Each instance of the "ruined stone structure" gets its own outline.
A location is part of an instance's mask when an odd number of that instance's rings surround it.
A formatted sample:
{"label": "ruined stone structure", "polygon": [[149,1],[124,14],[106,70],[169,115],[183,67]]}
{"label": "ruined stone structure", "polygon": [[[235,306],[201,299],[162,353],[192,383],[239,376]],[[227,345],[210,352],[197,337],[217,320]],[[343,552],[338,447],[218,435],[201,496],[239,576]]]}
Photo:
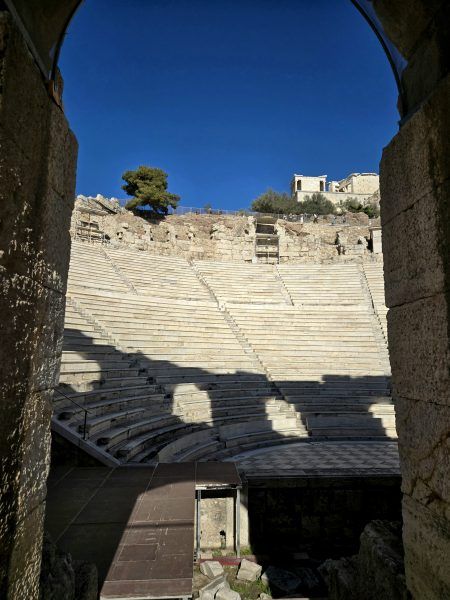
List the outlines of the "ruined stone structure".
{"label": "ruined stone structure", "polygon": [[[0,310],[3,341],[0,349],[2,492],[0,520],[0,594],[7,599],[37,598],[40,564],[46,475],[48,471],[51,415],[50,400],[56,381],[61,350],[65,287],[70,249],[69,225],[74,193],[76,143],[65,120],[61,105],[61,84],[55,64],[68,20],[78,4],[77,0],[64,0],[56,10],[54,2],[5,1],[0,12],[1,81],[0,142],[3,150],[0,163],[1,201],[1,285]],[[397,49],[396,72],[399,88],[400,130],[382,154],[380,179],[388,332],[403,484],[403,535],[407,588],[415,600],[439,600],[450,596],[448,559],[450,546],[448,470],[450,327],[450,247],[448,187],[450,172],[449,123],[450,85],[449,62],[449,4],[441,0],[376,0],[370,3],[355,1],[363,12],[367,4],[387,50]]]}
{"label": "ruined stone structure", "polygon": [[[161,220],[148,221],[119,206],[117,202],[98,196],[94,198],[77,197],[70,230],[73,238],[104,243],[111,247],[146,251],[152,254],[183,257],[187,259],[209,259],[219,261],[232,261],[278,263],[333,260],[339,258],[335,238],[340,231],[346,242],[346,256],[352,260],[371,262],[378,259],[367,246],[371,237],[370,228],[379,223],[379,219],[370,220],[364,213],[346,215],[345,225],[341,221],[335,224],[332,216],[320,217],[319,222],[302,223],[270,218],[269,224],[266,217],[186,214],[182,215],[170,215]],[[377,246],[377,254],[382,250]]]}
{"label": "ruined stone structure", "polygon": [[367,203],[379,190],[379,176],[375,173],[352,173],[342,180],[327,182],[327,176],[307,176],[294,174],[291,184],[291,193],[293,198],[299,202],[303,201],[306,197],[318,192],[322,194],[335,205],[338,206],[346,200],[350,198],[356,198],[363,205]]}

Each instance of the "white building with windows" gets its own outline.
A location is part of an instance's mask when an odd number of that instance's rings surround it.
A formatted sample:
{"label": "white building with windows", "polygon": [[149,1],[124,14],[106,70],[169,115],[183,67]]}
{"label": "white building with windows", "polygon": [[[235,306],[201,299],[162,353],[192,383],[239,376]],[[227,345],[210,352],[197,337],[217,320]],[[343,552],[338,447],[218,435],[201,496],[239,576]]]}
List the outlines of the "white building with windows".
{"label": "white building with windows", "polygon": [[292,195],[298,202],[303,201],[306,196],[310,196],[314,193],[320,192],[335,205],[337,205],[349,198],[355,198],[364,205],[370,196],[379,190],[379,175],[375,173],[352,173],[342,180],[327,182],[327,175],[313,176],[307,176],[298,174],[294,174],[291,184],[291,191]]}

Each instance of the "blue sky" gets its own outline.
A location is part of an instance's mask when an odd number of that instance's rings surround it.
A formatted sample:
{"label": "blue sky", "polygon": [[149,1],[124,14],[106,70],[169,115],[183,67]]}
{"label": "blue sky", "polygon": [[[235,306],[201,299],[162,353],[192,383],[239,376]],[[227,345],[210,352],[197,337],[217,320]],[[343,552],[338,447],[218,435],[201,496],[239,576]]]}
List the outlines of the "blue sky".
{"label": "blue sky", "polygon": [[85,0],[69,27],[59,63],[65,80],[64,102],[69,121],[79,141],[77,193],[123,197],[121,173],[142,164],[161,167],[169,173],[169,190],[182,196],[183,206],[201,206],[210,202],[215,208],[246,208],[254,198],[269,187],[287,192],[293,172],[311,175],[328,174],[330,179],[341,179],[351,172],[377,171],[382,149],[397,131],[396,88],[387,59],[371,30],[349,0],[126,0]]}

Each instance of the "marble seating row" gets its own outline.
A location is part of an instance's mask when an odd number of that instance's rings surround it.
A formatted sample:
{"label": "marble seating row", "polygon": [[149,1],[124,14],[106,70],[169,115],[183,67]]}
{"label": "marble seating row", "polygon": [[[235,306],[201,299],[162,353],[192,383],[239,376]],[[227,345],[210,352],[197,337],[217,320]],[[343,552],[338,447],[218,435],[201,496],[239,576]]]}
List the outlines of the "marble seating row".
{"label": "marble seating row", "polygon": [[[115,462],[146,462],[158,460],[222,460],[246,450],[304,439],[368,439],[395,436],[394,412],[391,401],[386,347],[375,338],[373,315],[362,290],[361,273],[355,265],[284,265],[280,266],[216,263],[197,260],[193,266],[183,259],[151,256],[147,253],[76,242],[72,250],[60,385],[55,396],[54,422],[58,431]],[[382,312],[378,269],[373,276],[364,271],[379,318]]]}
{"label": "marble seating row", "polygon": [[292,300],[295,305],[311,305],[315,306],[322,305],[336,306],[351,305],[365,305],[360,275],[357,265],[353,264],[304,264],[300,265],[294,264],[284,264],[277,267],[279,273],[287,289]]}
{"label": "marble seating row", "polygon": [[389,375],[386,371],[386,348],[377,343],[371,317],[366,309],[355,306],[353,311],[346,311],[344,320],[338,306],[324,314],[320,307],[262,307],[229,305],[227,309],[287,402],[301,413],[312,436],[323,435],[336,437],[395,436],[394,410],[390,397]]}
{"label": "marble seating row", "polygon": [[[223,315],[215,304],[170,300],[141,299],[133,296],[109,296],[106,309],[104,297],[89,292],[77,292],[75,303],[79,312],[68,305],[66,331],[71,333],[76,325],[84,343],[95,334],[106,349],[104,353],[91,352],[93,346],[83,344],[81,348],[65,347],[62,365],[62,381],[87,381],[92,385],[92,378],[111,377],[110,370],[120,366],[120,375],[125,377],[127,367],[135,378],[140,374],[148,387],[145,394],[130,394],[126,388],[121,391],[116,388],[108,395],[108,385],[103,385],[101,391],[76,389],[76,402],[89,411],[86,427],[83,431],[89,443],[96,445],[104,452],[122,461],[152,460],[158,450],[171,440],[186,436],[191,432],[236,422],[264,421],[272,417],[298,419],[272,383],[268,381],[257,362],[240,346]],[[65,408],[63,416],[67,426],[82,428],[83,409]],[[111,341],[109,347],[96,330],[107,331]],[[93,323],[82,322],[87,314]],[[172,315],[167,319],[169,301]],[[67,336],[66,343],[74,338]]]}
{"label": "marble seating row", "polygon": [[228,264],[221,262],[195,261],[195,267],[220,302],[233,302],[275,304],[287,304],[286,297],[282,287],[282,283],[272,265],[237,263]]}

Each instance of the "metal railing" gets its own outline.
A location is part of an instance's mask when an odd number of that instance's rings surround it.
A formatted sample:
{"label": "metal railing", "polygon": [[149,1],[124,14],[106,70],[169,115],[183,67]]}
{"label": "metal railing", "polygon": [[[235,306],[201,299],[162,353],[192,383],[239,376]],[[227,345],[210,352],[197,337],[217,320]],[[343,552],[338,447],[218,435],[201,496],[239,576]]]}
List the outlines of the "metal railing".
{"label": "metal railing", "polygon": [[242,209],[243,210],[209,209],[194,207],[178,207],[175,209],[170,209],[168,215],[210,215],[239,216],[268,217],[298,223],[310,223],[315,221],[322,222],[325,216],[327,218],[327,223],[331,225],[350,225],[347,221],[346,215],[321,215],[307,214],[265,213]]}
{"label": "metal railing", "polygon": [[68,400],[73,404],[79,408],[84,412],[82,432],[82,439],[85,440],[87,439],[87,421],[88,413],[93,412],[81,405],[71,398],[65,394],[58,388],[57,387],[54,391],[62,396]]}

